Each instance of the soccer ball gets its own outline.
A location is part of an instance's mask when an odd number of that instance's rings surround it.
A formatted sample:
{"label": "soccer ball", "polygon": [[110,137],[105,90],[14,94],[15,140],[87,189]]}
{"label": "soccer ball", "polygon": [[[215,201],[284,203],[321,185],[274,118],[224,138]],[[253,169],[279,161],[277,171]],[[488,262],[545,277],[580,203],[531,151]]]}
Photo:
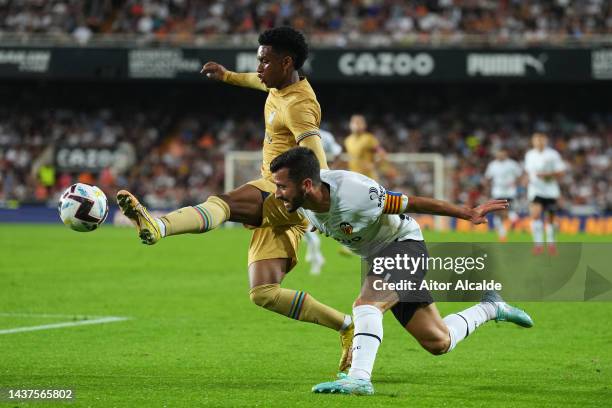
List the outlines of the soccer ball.
{"label": "soccer ball", "polygon": [[61,196],[58,207],[60,217],[64,224],[76,231],[83,232],[88,232],[94,230],[105,221],[109,211],[108,202],[106,196],[98,187],[81,183],[77,183],[70,186]]}

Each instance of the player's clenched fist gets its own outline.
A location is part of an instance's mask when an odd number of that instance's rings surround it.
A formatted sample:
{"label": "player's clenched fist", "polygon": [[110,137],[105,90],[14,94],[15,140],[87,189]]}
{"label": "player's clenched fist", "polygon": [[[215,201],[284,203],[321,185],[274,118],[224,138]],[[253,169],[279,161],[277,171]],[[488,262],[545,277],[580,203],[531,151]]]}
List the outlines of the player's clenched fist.
{"label": "player's clenched fist", "polygon": [[209,78],[215,80],[222,80],[224,75],[227,70],[225,67],[215,62],[207,62],[203,67],[200,73],[205,75]]}

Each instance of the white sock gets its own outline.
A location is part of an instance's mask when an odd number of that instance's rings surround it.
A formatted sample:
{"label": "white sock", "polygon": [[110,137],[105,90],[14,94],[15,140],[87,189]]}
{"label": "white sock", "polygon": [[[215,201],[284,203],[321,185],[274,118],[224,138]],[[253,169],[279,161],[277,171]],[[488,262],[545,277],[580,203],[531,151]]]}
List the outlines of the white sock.
{"label": "white sock", "polygon": [[518,216],[516,212],[512,211],[509,211],[508,216],[509,220],[512,222],[514,222],[518,220]]}
{"label": "white sock", "polygon": [[309,231],[305,233],[304,237],[307,247],[307,254],[306,258],[310,260],[314,260],[322,256],[320,248],[320,238],[316,232]]}
{"label": "white sock", "polygon": [[155,220],[159,227],[161,235],[161,237],[165,237],[166,233],[166,227],[164,223],[159,218],[155,218]]}
{"label": "white sock", "polygon": [[538,219],[534,220],[533,219],[531,225],[533,241],[537,244],[542,244],[543,242],[543,224],[542,220]]}
{"label": "white sock", "polygon": [[497,231],[500,238],[505,238],[506,236],[506,230],[504,225],[504,221],[501,217],[497,216],[495,216],[493,220],[494,221],[494,225]]}
{"label": "white sock", "polygon": [[354,308],[353,310],[355,329],[353,344],[352,364],[349,373],[352,378],[370,380],[377,352],[383,338],[383,314],[377,307],[370,305],[362,305]]}
{"label": "white sock", "polygon": [[495,318],[496,316],[496,308],[492,303],[486,302],[482,302],[460,312],[453,314],[447,316],[443,319],[449,329],[450,337],[450,345],[447,353],[454,349],[456,345],[470,334],[478,327],[486,322]]}
{"label": "white sock", "polygon": [[546,223],[545,225],[546,239],[547,243],[550,245],[555,243],[555,236],[554,225],[550,223]]}

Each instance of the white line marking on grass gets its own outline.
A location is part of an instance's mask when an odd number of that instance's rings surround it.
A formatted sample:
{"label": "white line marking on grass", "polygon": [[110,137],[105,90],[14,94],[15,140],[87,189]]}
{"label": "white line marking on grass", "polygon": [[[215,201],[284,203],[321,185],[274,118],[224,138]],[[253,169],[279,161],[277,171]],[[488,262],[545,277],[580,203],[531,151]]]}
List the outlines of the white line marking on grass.
{"label": "white line marking on grass", "polygon": [[128,320],[130,318],[124,317],[118,317],[111,316],[90,320],[86,320],[67,322],[63,322],[51,324],[34,326],[24,327],[20,327],[9,329],[0,330],[0,335],[7,334],[11,334],[15,333],[33,331],[53,329],[78,326],[85,325],[100,324],[116,322]]}
{"label": "white line marking on grass", "polygon": [[66,318],[78,320],[83,320],[97,318],[103,318],[108,316],[81,315],[73,314],[56,314],[34,313],[14,313],[0,312],[0,317],[21,317],[44,318]]}

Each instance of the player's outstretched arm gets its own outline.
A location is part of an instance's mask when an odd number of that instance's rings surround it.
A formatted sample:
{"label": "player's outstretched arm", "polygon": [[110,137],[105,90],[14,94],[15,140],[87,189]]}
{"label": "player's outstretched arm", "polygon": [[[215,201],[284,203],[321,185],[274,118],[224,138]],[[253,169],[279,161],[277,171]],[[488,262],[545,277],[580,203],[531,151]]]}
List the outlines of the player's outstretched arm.
{"label": "player's outstretched arm", "polygon": [[256,73],[238,73],[227,70],[224,66],[215,62],[209,61],[202,68],[200,73],[213,80],[225,82],[229,84],[234,85],[252,88],[264,91],[269,91],[260,80]]}
{"label": "player's outstretched arm", "polygon": [[419,213],[447,216],[468,220],[475,224],[479,224],[486,223],[486,215],[491,212],[503,210],[507,209],[509,205],[507,200],[491,200],[481,205],[474,208],[462,207],[445,201],[424,197],[413,196],[408,198],[408,204],[404,212]]}

